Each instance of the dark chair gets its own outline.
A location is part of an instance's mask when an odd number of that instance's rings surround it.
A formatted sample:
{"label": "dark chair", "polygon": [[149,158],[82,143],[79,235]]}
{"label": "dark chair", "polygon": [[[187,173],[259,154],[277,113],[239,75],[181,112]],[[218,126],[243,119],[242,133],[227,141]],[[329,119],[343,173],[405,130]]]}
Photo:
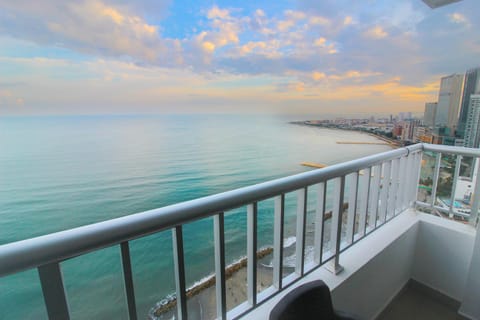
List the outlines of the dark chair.
{"label": "dark chair", "polygon": [[308,320],[312,319],[319,320],[355,320],[354,318],[334,310],[333,307],[329,288],[322,280],[316,280],[300,286],[296,288],[283,297],[271,311],[269,319],[272,320]]}

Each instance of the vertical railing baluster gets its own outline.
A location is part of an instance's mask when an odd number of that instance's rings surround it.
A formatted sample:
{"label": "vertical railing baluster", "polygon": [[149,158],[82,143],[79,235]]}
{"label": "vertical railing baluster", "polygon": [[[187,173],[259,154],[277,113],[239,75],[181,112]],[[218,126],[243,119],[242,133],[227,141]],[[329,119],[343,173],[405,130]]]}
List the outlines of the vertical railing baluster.
{"label": "vertical railing baluster", "polygon": [[417,171],[418,163],[417,161],[419,152],[415,152],[410,154],[410,166],[411,172],[410,170],[411,177],[409,177],[407,197],[407,208],[411,208],[413,203],[414,203],[415,196],[414,196],[417,191],[418,187],[418,182]]}
{"label": "vertical railing baluster", "polygon": [[395,215],[403,211],[403,203],[404,193],[406,192],[406,188],[405,184],[406,180],[406,172],[407,158],[402,156],[399,160],[399,175],[397,196],[395,208]]}
{"label": "vertical railing baluster", "polygon": [[136,304],[135,299],[133,279],[132,269],[131,262],[129,244],[128,242],[122,242],[120,246],[121,249],[122,267],[124,279],[125,290],[128,309],[129,317],[130,320],[136,320],[137,318]]}
{"label": "vertical railing baluster", "polygon": [[414,152],[410,154],[410,176],[408,180],[407,195],[406,204],[407,208],[413,208],[416,200],[416,195],[418,192],[418,185],[419,175],[418,177],[419,172],[418,171],[420,162],[419,158],[420,154],[419,152]]}
{"label": "vertical railing baluster", "polygon": [[346,231],[346,241],[348,244],[353,243],[354,238],[354,234],[357,205],[358,181],[358,172],[355,172],[349,175],[349,188],[348,209],[348,213]]}
{"label": "vertical railing baluster", "polygon": [[185,275],[184,252],[183,245],[183,230],[181,224],[172,229],[173,254],[174,265],[175,279],[176,291],[177,313],[177,318],[180,320],[187,319],[188,315],[187,314],[186,288]]}
{"label": "vertical railing baluster", "polygon": [[320,265],[322,263],[323,247],[324,220],[325,209],[326,197],[326,182],[322,182],[317,185],[317,200],[316,205],[315,228],[315,232],[314,247],[315,245],[314,260],[316,265]]}
{"label": "vertical railing baluster", "polygon": [[384,163],[384,166],[382,182],[382,183],[380,203],[379,214],[379,223],[381,224],[385,223],[386,219],[388,199],[389,189],[390,189],[391,169],[391,163],[392,162],[388,161]]}
{"label": "vertical railing baluster", "polygon": [[359,198],[360,202],[358,233],[359,238],[363,237],[366,233],[367,222],[367,218],[369,206],[369,194],[370,190],[371,172],[371,168],[365,168],[363,174],[361,177],[362,183],[361,182],[362,187]]}
{"label": "vertical railing baluster", "polygon": [[441,153],[437,153],[435,163],[434,171],[433,176],[432,187],[430,203],[432,210],[435,205],[437,189],[441,164],[441,159],[442,155]]}
{"label": "vertical railing baluster", "polygon": [[382,217],[384,204],[383,200],[385,191],[385,185],[384,187],[386,177],[385,173],[386,169],[386,162],[383,162],[381,166],[380,165],[381,171],[379,186],[379,189],[377,213],[375,223],[375,227],[379,226],[382,222]]}
{"label": "vertical railing baluster", "polygon": [[454,217],[454,211],[455,195],[460,171],[461,163],[463,156],[461,155],[457,155],[455,167],[453,183],[452,182],[451,196],[450,200],[449,217],[452,218]]}
{"label": "vertical railing baluster", "polygon": [[392,170],[391,168],[392,174],[391,187],[389,191],[388,202],[387,215],[387,219],[394,216],[395,214],[395,210],[396,200],[398,196],[398,182],[400,166],[400,160],[399,158],[392,160]]}
{"label": "vertical railing baluster", "polygon": [[368,213],[369,211],[368,223],[371,230],[375,229],[376,225],[378,208],[379,196],[379,192],[381,176],[382,167],[381,165],[377,165],[373,167],[373,181],[371,182],[370,191],[369,208]]}
{"label": "vertical railing baluster", "polygon": [[480,208],[480,158],[475,158],[474,171],[478,172],[477,173],[474,190],[473,193],[473,200],[471,208],[471,211],[469,219],[469,224],[475,227],[477,226],[478,212]]}
{"label": "vertical railing baluster", "polygon": [[283,248],[284,226],[284,207],[285,195],[283,194],[275,197],[274,225],[274,233],[273,272],[273,282],[274,286],[278,289],[282,289],[283,269]]}
{"label": "vertical railing baluster", "polygon": [[307,187],[297,191],[297,212],[296,235],[296,256],[295,273],[299,276],[303,276],[304,272],[305,252],[305,230],[306,226],[307,198]]}
{"label": "vertical railing baluster", "polygon": [[409,207],[410,197],[409,198],[410,192],[410,188],[412,187],[413,173],[413,157],[412,153],[407,154],[406,164],[406,168],[405,173],[406,177],[404,181],[404,190],[402,194],[403,195],[402,206],[402,211],[407,209]]}
{"label": "vertical railing baluster", "polygon": [[226,290],[225,267],[225,255],[224,222],[224,213],[222,212],[214,215],[214,236],[215,258],[215,267],[216,289],[216,299],[217,315],[217,319],[226,319]]}
{"label": "vertical railing baluster", "polygon": [[66,320],[70,319],[69,310],[63,279],[63,277],[60,266],[58,262],[48,264],[38,267],[38,271],[44,299],[49,319],[55,319]]}
{"label": "vertical railing baluster", "polygon": [[412,189],[412,195],[411,199],[412,203],[412,207],[415,208],[415,206],[418,196],[419,183],[421,174],[422,153],[422,151],[419,151],[415,153],[415,168],[414,183]]}
{"label": "vertical railing baluster", "polygon": [[331,249],[334,254],[334,259],[331,264],[326,267],[333,273],[337,274],[343,270],[339,263],[340,247],[341,243],[342,223],[343,210],[344,198],[345,176],[340,177],[335,179],[334,198],[334,206],[332,211],[331,228],[331,240],[330,238]]}
{"label": "vertical railing baluster", "polygon": [[257,202],[247,205],[247,289],[248,301],[250,306],[254,307],[257,303]]}

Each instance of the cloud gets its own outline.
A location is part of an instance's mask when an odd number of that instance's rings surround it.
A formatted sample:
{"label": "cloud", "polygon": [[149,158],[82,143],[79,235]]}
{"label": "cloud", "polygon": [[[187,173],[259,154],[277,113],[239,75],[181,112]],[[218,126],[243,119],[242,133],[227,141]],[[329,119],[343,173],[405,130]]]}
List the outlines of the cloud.
{"label": "cloud", "polygon": [[316,81],[322,80],[326,78],[328,76],[325,73],[316,71],[312,73],[312,79]]}
{"label": "cloud", "polygon": [[[371,101],[369,96],[388,96],[389,101],[407,101],[405,105],[431,94],[419,91],[431,78],[462,71],[478,63],[479,37],[477,33],[465,33],[464,25],[476,31],[480,26],[474,14],[479,8],[478,4],[466,2],[437,11],[431,11],[418,1],[377,1],[368,6],[356,2],[300,0],[294,11],[264,3],[254,4],[245,9],[225,6],[220,3],[207,7],[195,2],[187,11],[192,15],[172,14],[175,5],[168,7],[169,1],[87,0],[69,1],[51,0],[38,3],[25,0],[0,0],[0,50],[6,55],[22,57],[13,62],[0,58],[0,88],[9,90],[14,98],[24,99],[28,103],[55,99],[53,93],[43,98],[33,83],[41,83],[46,92],[52,92],[59,86],[74,99],[87,103],[87,98],[75,93],[72,86],[87,86],[92,96],[101,95],[102,101],[123,105],[136,99],[152,105],[154,98],[144,98],[141,94],[150,94],[160,101],[174,100],[173,93],[181,95],[182,89],[186,94],[228,101],[228,96],[243,101],[241,94],[260,100],[280,103],[275,95],[282,93],[288,101],[311,101],[323,97],[329,101],[342,101],[349,96],[345,88],[352,91],[351,97]],[[120,92],[131,92],[131,96],[110,100],[104,96]],[[247,82],[268,79],[257,87]],[[237,89],[221,87],[227,83],[238,85]],[[4,87],[1,83],[19,83],[23,85]],[[66,93],[58,102],[69,103]],[[180,20],[173,25],[169,15]],[[36,94],[25,94],[26,86]]]}
{"label": "cloud", "polygon": [[[265,111],[288,112],[295,108],[299,112],[310,112],[319,105],[337,110],[374,110],[384,104],[401,107],[410,106],[417,104],[423,108],[422,99],[433,99],[438,91],[438,81],[433,81],[431,85],[425,83],[415,86],[402,83],[399,77],[394,78],[371,71],[351,70],[344,72],[327,72],[319,71],[301,73],[293,71],[283,75],[236,75],[229,73],[219,73],[199,74],[191,70],[171,69],[156,67],[145,68],[132,63],[108,60],[102,60],[75,62],[54,59],[16,58],[1,58],[0,64],[5,63],[12,65],[29,66],[37,70],[34,74],[17,75],[10,81],[22,81],[24,85],[10,89],[9,95],[10,107],[16,98],[23,98],[27,101],[35,101],[35,110],[50,113],[64,113],[81,107],[82,112],[90,113],[101,112],[145,112],[152,113],[171,112],[173,105],[176,112],[199,112],[198,108],[205,112],[238,112],[239,109],[252,112]],[[82,70],[85,74],[82,79],[74,78],[69,80],[56,78],[56,74],[75,74]],[[349,101],[355,101],[355,105],[348,106]],[[0,82],[5,81],[0,74]],[[14,113],[16,109],[8,108]]]}
{"label": "cloud", "polygon": [[382,80],[382,73],[378,72],[363,71],[357,70],[349,70],[345,72],[341,73],[330,72],[328,73],[316,70],[310,73],[301,73],[297,74],[297,78],[301,79],[304,82],[313,86],[321,85],[336,86],[357,83],[355,84],[368,83],[376,83]]}
{"label": "cloud", "polygon": [[19,107],[24,105],[24,99],[13,94],[12,91],[8,90],[0,90],[0,107],[4,107],[8,108],[13,107]]}
{"label": "cloud", "polygon": [[315,25],[328,26],[331,24],[331,20],[325,17],[321,16],[313,15],[308,20],[310,25]]}
{"label": "cloud", "polygon": [[[42,45],[57,46],[98,57],[120,59],[146,66],[185,67],[201,72],[209,70],[228,70],[232,72],[250,74],[250,67],[245,68],[249,60],[253,62],[262,59],[272,60],[266,66],[275,65],[275,74],[283,74],[289,70],[318,65],[324,55],[338,54],[342,48],[335,38],[343,27],[352,24],[353,18],[346,15],[335,21],[318,14],[296,10],[285,10],[278,16],[269,16],[263,9],[257,9],[246,16],[239,10],[215,6],[201,12],[206,19],[200,29],[188,37],[180,38],[167,38],[162,35],[162,28],[158,25],[153,25],[137,14],[140,10],[124,5],[116,5],[106,0],[91,0],[51,3],[44,9],[34,6],[29,8],[20,0],[20,5],[10,4],[5,9],[17,17],[14,21],[25,29],[21,36]],[[9,27],[7,32],[15,32],[16,28]],[[322,64],[328,64],[326,58]]]}
{"label": "cloud", "polygon": [[267,43],[262,41],[254,42],[253,43],[252,41],[245,44],[240,47],[240,55],[244,55],[243,56],[251,53],[255,51],[260,52],[265,52],[266,48],[267,50],[268,45]]}
{"label": "cloud", "polygon": [[343,21],[343,24],[346,26],[353,24],[353,18],[350,16],[346,16]]}
{"label": "cloud", "polygon": [[327,38],[321,37],[319,38],[314,41],[314,45],[317,46],[324,46],[327,40],[325,39]]}
{"label": "cloud", "polygon": [[19,35],[38,44],[72,49],[87,54],[115,57],[129,57],[140,62],[153,64],[163,60],[164,64],[168,57],[168,46],[171,51],[175,51],[175,42],[162,39],[159,35],[158,27],[147,22],[141,17],[127,11],[126,7],[121,10],[99,0],[87,0],[76,2],[50,2],[40,5],[25,5],[24,0],[0,5],[9,14],[6,19],[0,19],[0,30],[14,37]]}
{"label": "cloud", "polygon": [[217,19],[217,18],[221,19],[225,19],[229,18],[230,15],[229,10],[225,9],[221,9],[217,6],[213,6],[208,12],[207,15],[208,19]]}
{"label": "cloud", "polygon": [[380,26],[375,26],[365,31],[364,34],[366,37],[374,39],[380,39],[384,38],[388,36],[388,33]]}
{"label": "cloud", "polygon": [[278,31],[283,32],[287,31],[296,25],[294,20],[282,20],[277,23],[277,27]]}
{"label": "cloud", "polygon": [[297,20],[296,21],[305,19],[307,16],[308,15],[304,12],[300,11],[289,10],[285,10],[284,14],[287,19]]}
{"label": "cloud", "polygon": [[338,52],[337,47],[336,49],[335,44],[329,41],[325,38],[323,37],[319,37],[321,38],[316,39],[313,44],[316,47],[323,48],[325,52],[326,52],[329,54],[334,54]]}
{"label": "cloud", "polygon": [[468,18],[462,14],[460,13],[455,12],[448,15],[449,21],[453,23],[463,25],[467,27],[471,26],[470,25],[470,22]]}
{"label": "cloud", "polygon": [[[230,10],[224,9],[214,6],[207,12],[208,24],[208,28],[206,28],[191,39],[184,39],[182,42],[182,52],[185,63],[200,71],[210,68],[218,50],[224,47],[229,47],[240,43],[239,36],[247,22],[245,19],[239,18],[232,16]],[[261,16],[261,12],[255,13]]]}
{"label": "cloud", "polygon": [[377,23],[384,26],[388,27],[390,29],[394,29],[402,33],[406,32],[411,33],[416,33],[418,25],[424,21],[426,15],[424,10],[428,10],[424,7],[420,7],[423,9],[421,11],[419,7],[424,5],[420,3],[416,3],[414,7],[411,1],[397,1],[391,4],[386,4],[384,8],[386,12],[382,12],[377,19]]}
{"label": "cloud", "polygon": [[[27,102],[36,101],[33,110],[42,113],[67,113],[73,110],[89,113],[106,112],[144,112],[152,113],[172,112],[174,107],[176,112],[193,112],[199,108],[205,112],[227,112],[242,105],[242,110],[249,110],[249,104],[254,112],[261,101],[273,96],[273,91],[270,78],[219,73],[198,74],[192,70],[155,67],[145,68],[132,63],[108,60],[83,61],[66,63],[57,59],[1,58],[0,63],[33,68],[37,71],[32,74],[17,75],[13,77],[12,82],[21,79],[25,83],[21,87],[13,89],[7,95],[12,103],[14,98],[23,97]],[[76,74],[80,69],[85,73],[82,78],[74,77],[70,79],[57,78],[55,74]],[[0,113],[8,112],[5,108],[0,109]],[[4,75],[0,74],[1,83]]]}

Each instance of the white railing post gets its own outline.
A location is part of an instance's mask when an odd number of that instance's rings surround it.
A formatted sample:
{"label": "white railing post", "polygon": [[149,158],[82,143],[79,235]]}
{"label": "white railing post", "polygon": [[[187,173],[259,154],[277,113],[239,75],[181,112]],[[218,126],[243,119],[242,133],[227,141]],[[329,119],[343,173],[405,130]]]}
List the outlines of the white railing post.
{"label": "white railing post", "polygon": [[371,230],[375,229],[377,220],[378,207],[379,197],[380,184],[382,169],[382,164],[373,167],[373,178],[370,187],[369,202],[368,209],[369,207],[368,222],[368,226],[367,231],[371,231]]}
{"label": "white railing post", "polygon": [[391,173],[391,163],[392,162],[388,161],[383,164],[383,176],[381,180],[381,186],[382,186],[380,194],[380,206],[378,212],[379,220],[379,224],[381,224],[385,223],[387,214],[387,206],[388,202],[387,202],[389,194],[390,187]]}
{"label": "white railing post", "polygon": [[346,233],[346,240],[347,244],[353,243],[354,239],[355,228],[356,218],[357,204],[358,182],[358,172],[355,172],[348,176],[350,180],[349,187],[348,210]]}
{"label": "white railing post", "polygon": [[363,171],[363,176],[361,176],[361,183],[362,187],[360,191],[360,195],[359,198],[360,202],[359,209],[359,215],[358,234],[359,238],[363,237],[366,233],[368,213],[369,207],[369,197],[371,177],[371,168],[365,168]]}
{"label": "white railing post", "polygon": [[133,277],[130,254],[129,242],[122,242],[120,248],[121,248],[122,268],[124,277],[124,281],[126,297],[128,309],[129,317],[130,320],[136,320],[137,318],[136,304],[134,290]]}
{"label": "white railing post", "polygon": [[70,319],[69,310],[63,279],[63,277],[59,263],[55,262],[50,264],[38,267],[38,271],[44,299],[49,319],[53,319],[66,320]]}
{"label": "white railing post", "polygon": [[449,218],[453,218],[454,216],[455,195],[458,181],[461,164],[462,159],[462,155],[457,155],[455,167],[453,183],[452,184],[450,201],[449,214]]}
{"label": "white railing post", "polygon": [[409,208],[410,204],[410,196],[413,178],[413,174],[414,170],[413,165],[413,157],[411,153],[410,152],[406,158],[406,168],[405,166],[406,174],[405,183],[404,188],[402,206],[402,210],[405,210]]}
{"label": "white railing post", "polygon": [[284,226],[284,206],[285,196],[283,193],[282,195],[275,197],[274,224],[274,235],[273,268],[273,284],[276,289],[281,290],[283,285],[282,283],[283,277],[283,248]]}
{"label": "white railing post", "polygon": [[185,278],[184,249],[183,251],[183,230],[182,226],[176,226],[172,231],[173,250],[174,252],[173,256],[174,264],[175,281],[176,289],[177,314],[177,318],[180,320],[187,319],[186,285]]}
{"label": "white railing post", "polygon": [[400,159],[394,159],[392,162],[392,173],[391,188],[389,192],[387,210],[387,220],[395,215],[397,196],[398,198],[398,182],[400,167]]}
{"label": "white railing post", "polygon": [[302,277],[304,273],[305,251],[305,231],[306,223],[307,201],[307,187],[297,191],[297,212],[296,235],[296,259],[295,272],[298,276]]}
{"label": "white railing post", "polygon": [[316,265],[322,264],[323,248],[324,221],[325,208],[326,196],[326,182],[322,182],[317,185],[317,191],[315,223],[315,234],[314,245],[315,249],[314,256],[314,261]]}
{"label": "white railing post", "polygon": [[256,202],[247,206],[247,289],[248,301],[250,306],[254,307],[257,303],[257,204]]}
{"label": "white railing post", "polygon": [[399,173],[398,189],[398,193],[396,201],[395,210],[395,215],[396,215],[404,210],[404,195],[406,192],[407,188],[406,184],[407,180],[407,157],[402,157],[399,159],[400,165]]}
{"label": "white railing post", "polygon": [[345,176],[340,177],[335,179],[334,198],[334,207],[332,211],[331,228],[331,237],[330,241],[331,249],[334,253],[334,259],[326,266],[327,270],[331,271],[335,275],[341,272],[343,269],[339,262],[340,249],[342,229],[342,222],[343,210],[344,198]]}
{"label": "white railing post", "polygon": [[226,289],[225,266],[225,255],[224,222],[224,213],[222,212],[215,215],[214,218],[214,236],[215,258],[216,299],[217,319],[226,319],[227,308],[226,303]]}
{"label": "white railing post", "polygon": [[441,165],[441,159],[442,155],[441,153],[437,153],[436,157],[432,183],[431,200],[430,204],[432,209],[434,208],[436,200],[437,187],[438,187],[439,174]]}
{"label": "white railing post", "polygon": [[411,202],[411,207],[414,208],[415,206],[418,195],[419,183],[421,172],[422,153],[423,152],[419,151],[414,153],[414,172],[412,189]]}
{"label": "white railing post", "polygon": [[476,171],[477,173],[475,184],[475,187],[473,195],[473,199],[469,221],[470,225],[475,226],[477,225],[478,213],[478,212],[480,208],[480,158],[476,158],[476,163],[475,165],[477,169]]}

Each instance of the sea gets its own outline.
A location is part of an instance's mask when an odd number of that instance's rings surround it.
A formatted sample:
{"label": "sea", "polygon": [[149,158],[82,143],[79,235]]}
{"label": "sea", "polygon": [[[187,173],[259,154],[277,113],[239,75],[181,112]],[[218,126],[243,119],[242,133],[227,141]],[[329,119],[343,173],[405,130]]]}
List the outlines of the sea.
{"label": "sea", "polygon": [[[98,222],[303,172],[314,169],[301,166],[301,162],[315,162],[329,165],[388,150],[386,145],[337,144],[336,141],[378,141],[373,137],[357,132],[296,125],[289,121],[304,120],[304,116],[241,115],[95,115],[91,116],[24,116],[0,118],[0,245]],[[119,246],[114,246],[63,261],[61,265],[72,319],[127,319]],[[130,244],[135,292],[139,319],[146,319],[155,304],[175,291],[171,231],[166,231],[134,240]],[[0,319],[47,319],[37,271],[30,270],[0,278]],[[214,271],[212,217],[190,223],[184,226],[184,238],[187,285],[192,287]],[[239,208],[225,213],[226,263],[232,263],[246,255],[246,208]],[[272,246],[273,200],[259,202],[259,248]],[[287,194],[286,243],[294,243],[295,194]]]}

